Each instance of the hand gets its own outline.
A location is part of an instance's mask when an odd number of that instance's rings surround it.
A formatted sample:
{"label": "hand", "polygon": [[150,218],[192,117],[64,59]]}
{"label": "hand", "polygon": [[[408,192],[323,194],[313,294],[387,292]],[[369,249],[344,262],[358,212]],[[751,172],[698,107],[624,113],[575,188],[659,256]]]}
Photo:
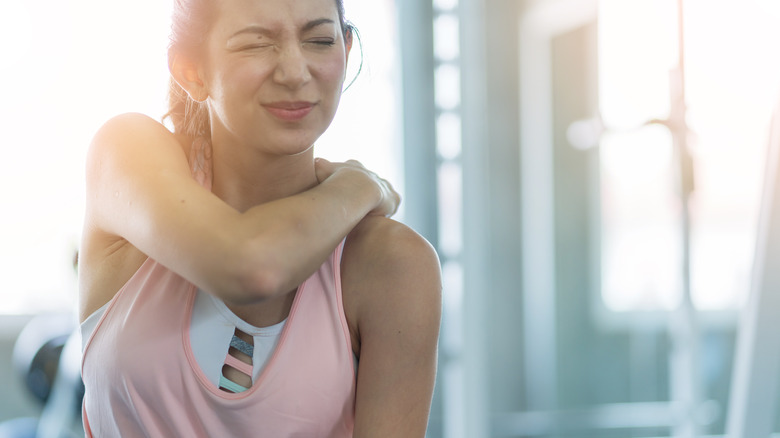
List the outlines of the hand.
{"label": "hand", "polygon": [[389,217],[396,213],[401,201],[400,195],[394,189],[390,183],[373,172],[367,169],[359,162],[355,160],[349,160],[343,163],[334,163],[318,157],[315,161],[315,170],[317,178],[320,183],[337,173],[344,172],[350,172],[358,174],[363,178],[367,178],[369,183],[373,184],[379,189],[380,199],[378,203],[368,214],[371,215],[377,215]]}

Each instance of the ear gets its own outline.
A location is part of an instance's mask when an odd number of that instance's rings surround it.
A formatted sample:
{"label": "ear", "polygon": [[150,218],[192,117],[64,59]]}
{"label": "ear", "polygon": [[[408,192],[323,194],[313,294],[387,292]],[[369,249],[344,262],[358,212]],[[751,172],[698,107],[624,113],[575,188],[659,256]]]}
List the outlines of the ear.
{"label": "ear", "polygon": [[168,59],[169,71],[176,82],[186,91],[190,98],[197,102],[204,102],[208,97],[208,91],[198,69],[197,64],[187,57],[180,54],[175,54],[169,53]]}
{"label": "ear", "polygon": [[353,37],[354,33],[353,29],[351,25],[348,25],[345,34],[344,33],[345,45],[346,61],[348,62],[349,57],[351,50],[353,42]]}

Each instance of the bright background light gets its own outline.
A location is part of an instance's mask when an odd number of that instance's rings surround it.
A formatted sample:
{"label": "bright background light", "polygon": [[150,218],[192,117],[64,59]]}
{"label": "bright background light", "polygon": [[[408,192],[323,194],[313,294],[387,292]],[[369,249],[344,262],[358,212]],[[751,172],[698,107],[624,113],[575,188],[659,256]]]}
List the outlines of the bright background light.
{"label": "bright background light", "polygon": [[[124,112],[142,112],[158,120],[165,113],[168,75],[166,58],[171,0],[138,0],[127,2],[96,0],[42,0],[35,2],[11,0],[0,3],[0,77],[4,88],[0,104],[0,125],[4,134],[0,144],[0,199],[3,205],[0,220],[0,264],[0,314],[22,314],[71,309],[76,299],[76,279],[72,259],[79,243],[84,204],[83,164],[87,147],[94,133],[107,119]],[[317,154],[335,160],[357,158],[401,188],[397,102],[397,58],[393,1],[346,1],[347,15],[360,28],[364,49],[364,70],[346,93],[333,127],[318,143]],[[354,73],[361,54],[356,43],[351,58]]]}
{"label": "bright background light", "polygon": [[[770,116],[780,97],[780,57],[776,55],[780,32],[780,2],[764,0],[727,1],[685,0],[686,86],[691,151],[695,162],[695,188],[690,204],[692,216],[691,257],[692,294],[697,308],[704,310],[725,310],[738,308],[745,299],[749,286]],[[677,65],[677,0],[601,0],[599,12],[600,102],[603,121],[611,132],[602,139],[600,152],[602,168],[602,296],[608,308],[619,311],[673,309],[681,294],[681,242],[679,197],[676,187],[670,137],[657,129],[638,128],[649,119],[669,117],[669,70]]]}

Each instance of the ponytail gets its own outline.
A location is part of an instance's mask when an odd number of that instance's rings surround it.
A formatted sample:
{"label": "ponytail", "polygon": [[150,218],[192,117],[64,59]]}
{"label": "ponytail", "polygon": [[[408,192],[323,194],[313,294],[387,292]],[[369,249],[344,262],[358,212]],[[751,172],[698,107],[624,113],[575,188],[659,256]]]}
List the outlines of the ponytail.
{"label": "ponytail", "polygon": [[168,112],[163,116],[162,120],[170,119],[173,125],[174,132],[178,134],[183,134],[192,138],[203,137],[207,138],[210,137],[210,124],[207,106],[205,102],[198,102],[192,99],[180,85],[171,77],[169,82],[168,101]]}
{"label": "ponytail", "polygon": [[[210,30],[215,11],[214,0],[173,0],[170,41],[168,52],[170,57],[177,55],[183,55],[193,59],[198,59],[201,55],[200,51]],[[187,135],[192,138],[203,137],[210,138],[210,124],[206,102],[195,102],[178,83],[171,77],[169,82],[168,101],[168,111],[162,118],[163,122],[169,118],[173,125],[174,133]]]}

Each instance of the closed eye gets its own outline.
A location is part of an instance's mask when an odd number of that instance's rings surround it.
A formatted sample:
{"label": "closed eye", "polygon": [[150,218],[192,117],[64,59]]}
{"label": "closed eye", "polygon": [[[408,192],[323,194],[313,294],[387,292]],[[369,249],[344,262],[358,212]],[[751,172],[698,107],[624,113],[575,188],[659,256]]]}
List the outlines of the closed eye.
{"label": "closed eye", "polygon": [[335,40],[333,39],[327,38],[329,39],[314,39],[306,41],[306,43],[314,44],[322,46],[329,47],[335,45]]}
{"label": "closed eye", "polygon": [[235,51],[243,51],[261,49],[272,47],[272,44],[247,44],[249,45],[240,46],[239,48],[235,49]]}

